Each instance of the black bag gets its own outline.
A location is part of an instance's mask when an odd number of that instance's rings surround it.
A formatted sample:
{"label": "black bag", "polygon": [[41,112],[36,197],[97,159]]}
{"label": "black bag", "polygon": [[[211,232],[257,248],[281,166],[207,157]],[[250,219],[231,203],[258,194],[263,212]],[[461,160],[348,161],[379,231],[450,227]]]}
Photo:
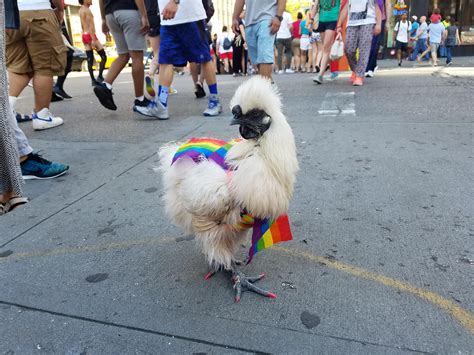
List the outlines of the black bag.
{"label": "black bag", "polygon": [[17,2],[17,0],[5,0],[4,4],[5,10],[5,28],[8,29],[19,29],[20,25],[20,20],[18,7]]}
{"label": "black bag", "polygon": [[214,7],[213,2],[212,0],[202,0],[203,4],[206,14],[206,22],[209,22],[212,17],[213,16],[215,11]]}

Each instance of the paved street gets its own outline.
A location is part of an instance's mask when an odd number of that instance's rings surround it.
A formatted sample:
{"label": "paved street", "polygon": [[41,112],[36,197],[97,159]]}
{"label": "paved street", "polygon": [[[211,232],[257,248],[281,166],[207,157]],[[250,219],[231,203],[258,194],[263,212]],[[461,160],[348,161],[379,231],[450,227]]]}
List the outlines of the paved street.
{"label": "paved street", "polygon": [[[140,118],[131,112],[132,79],[129,73],[122,74],[114,86],[117,112],[108,111],[100,106],[85,75],[75,75],[66,81],[66,89],[75,99],[52,104],[52,112],[66,119],[64,126],[36,133],[28,122],[21,124],[35,149],[44,151],[46,158],[71,165],[70,173],[55,180],[27,181],[24,192],[32,201],[25,207],[0,218],[0,354],[81,354],[202,353],[215,354],[262,352],[288,354],[406,354],[410,353],[473,354],[474,345],[474,243],[473,166],[474,58],[464,58],[451,68],[407,64],[397,69],[394,61],[384,61],[375,79],[367,79],[365,87],[355,88],[348,84],[348,73],[319,87],[313,84],[308,74],[274,76],[283,98],[284,110],[296,136],[300,169],[290,211],[294,240],[260,252],[248,268],[248,274],[266,271],[267,277],[260,285],[278,294],[276,301],[245,293],[240,304],[234,304],[230,280],[221,274],[205,282],[206,264],[193,239],[170,224],[164,214],[160,176],[155,171],[158,147],[171,140],[183,140],[191,136],[235,137],[238,132],[230,123],[229,100],[242,78],[219,76],[219,89],[226,108],[220,118],[205,118],[200,115],[207,102],[194,99],[190,75],[176,77],[175,84],[180,93],[170,99],[172,117],[168,122]],[[18,111],[31,112],[32,91],[29,87],[18,102]]]}

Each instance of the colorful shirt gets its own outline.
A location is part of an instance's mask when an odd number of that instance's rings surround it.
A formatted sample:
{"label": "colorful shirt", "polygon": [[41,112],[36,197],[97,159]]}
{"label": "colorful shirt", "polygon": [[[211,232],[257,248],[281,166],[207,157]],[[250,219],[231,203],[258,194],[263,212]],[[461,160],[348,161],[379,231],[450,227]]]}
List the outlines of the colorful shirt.
{"label": "colorful shirt", "polygon": [[340,9],[340,0],[320,0],[320,14],[319,21],[322,22],[333,22],[338,20],[339,13]]}
{"label": "colorful shirt", "polygon": [[300,24],[301,35],[305,35],[308,36],[309,34],[309,29],[307,28],[306,27],[307,20],[302,20]]}
{"label": "colorful shirt", "polygon": [[301,20],[296,20],[298,21],[293,22],[292,27],[293,25],[293,38],[301,38],[301,30],[300,28]]}

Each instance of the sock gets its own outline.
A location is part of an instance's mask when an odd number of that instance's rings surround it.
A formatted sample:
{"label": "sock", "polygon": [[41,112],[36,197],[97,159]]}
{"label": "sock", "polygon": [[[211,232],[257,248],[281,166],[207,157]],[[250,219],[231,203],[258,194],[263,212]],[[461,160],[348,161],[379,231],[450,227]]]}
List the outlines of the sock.
{"label": "sock", "polygon": [[15,108],[16,102],[18,98],[19,97],[9,96],[9,100],[10,106],[13,111],[15,111]]}
{"label": "sock", "polygon": [[96,52],[101,56],[101,60],[99,68],[99,77],[103,77],[103,71],[104,71],[107,59],[107,56],[104,49],[102,49]]}
{"label": "sock", "polygon": [[93,67],[94,61],[93,52],[92,50],[88,50],[87,52],[86,50],[87,59],[88,69],[91,79],[92,80],[94,81],[95,79],[93,71]]}
{"label": "sock", "polygon": [[136,96],[136,100],[140,101],[140,102],[144,100],[144,95],[141,96],[137,97]]}
{"label": "sock", "polygon": [[158,97],[160,102],[163,106],[167,107],[169,92],[169,87],[163,86],[161,85],[160,84],[158,92],[159,90]]}
{"label": "sock", "polygon": [[112,85],[106,82],[104,82],[107,88],[107,89],[112,90]]}
{"label": "sock", "polygon": [[210,85],[208,83],[208,87],[211,95],[217,95],[218,93],[217,87],[217,83]]}

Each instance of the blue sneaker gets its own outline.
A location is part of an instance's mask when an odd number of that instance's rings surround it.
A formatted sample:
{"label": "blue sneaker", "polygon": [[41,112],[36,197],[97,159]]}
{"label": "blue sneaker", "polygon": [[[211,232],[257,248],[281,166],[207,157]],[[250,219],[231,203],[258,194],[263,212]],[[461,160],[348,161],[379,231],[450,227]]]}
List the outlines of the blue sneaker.
{"label": "blue sneaker", "polygon": [[24,180],[37,179],[50,179],[58,177],[64,174],[69,170],[69,166],[63,164],[51,162],[41,157],[41,155],[34,153],[30,153],[25,161],[21,162],[21,169]]}

